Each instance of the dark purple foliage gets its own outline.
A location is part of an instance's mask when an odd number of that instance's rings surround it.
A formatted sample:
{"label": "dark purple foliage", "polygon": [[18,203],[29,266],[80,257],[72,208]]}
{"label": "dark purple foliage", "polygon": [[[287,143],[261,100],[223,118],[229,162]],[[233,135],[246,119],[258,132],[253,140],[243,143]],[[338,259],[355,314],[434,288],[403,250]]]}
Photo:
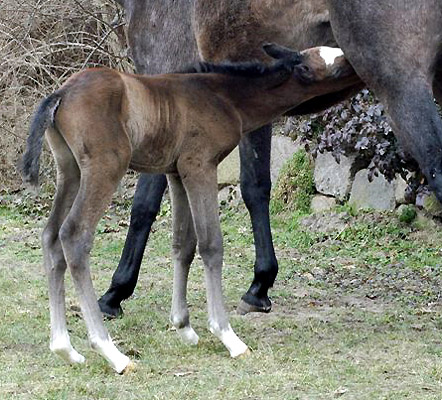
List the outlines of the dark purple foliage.
{"label": "dark purple foliage", "polygon": [[[362,168],[368,168],[370,172],[369,179],[381,172],[389,181],[399,174],[411,184],[410,192],[415,193],[418,187],[423,183],[417,163],[402,150],[389,124],[383,107],[368,90],[364,90],[350,100],[339,104],[319,114],[314,114],[303,120],[298,129],[301,133],[307,149],[315,156],[319,152],[330,151],[339,163],[341,155],[356,155],[358,164]],[[287,128],[294,127],[295,121],[289,119]]]}

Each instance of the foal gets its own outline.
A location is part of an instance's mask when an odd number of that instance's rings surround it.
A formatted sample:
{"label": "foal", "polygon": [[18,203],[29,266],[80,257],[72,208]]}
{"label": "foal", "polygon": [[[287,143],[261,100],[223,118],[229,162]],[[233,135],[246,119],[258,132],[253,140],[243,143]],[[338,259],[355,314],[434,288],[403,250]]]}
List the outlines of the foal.
{"label": "foal", "polygon": [[210,331],[221,340],[234,358],[248,350],[230,327],[222,296],[221,277],[223,250],[217,203],[217,165],[238,143],[242,135],[268,123],[288,110],[316,96],[344,89],[360,81],[339,49],[315,48],[299,53],[274,45],[266,45],[265,50],[271,56],[280,60],[270,66],[259,64],[230,64],[216,65],[201,63],[188,73],[147,76],[130,75],[107,69],[91,69],[75,74],[59,89],[41,102],[32,122],[23,163],[24,181],[36,186],[38,180],[39,158],[45,133],[57,165],[57,190],[51,214],[42,236],[45,266],[48,274],[51,324],[50,348],[68,362],[81,363],[85,359],[71,346],[65,315],[64,272],[69,265],[79,299],[91,346],[103,356],[119,374],[130,366],[130,360],[117,349],[104,326],[90,276],[89,258],[96,226],[120,180],[129,168],[142,172],[167,173],[170,187],[173,211],[173,251],[174,277],[171,321],[184,341],[191,344],[198,343],[198,337],[190,324],[186,296],[188,272],[197,244],[204,263]]}

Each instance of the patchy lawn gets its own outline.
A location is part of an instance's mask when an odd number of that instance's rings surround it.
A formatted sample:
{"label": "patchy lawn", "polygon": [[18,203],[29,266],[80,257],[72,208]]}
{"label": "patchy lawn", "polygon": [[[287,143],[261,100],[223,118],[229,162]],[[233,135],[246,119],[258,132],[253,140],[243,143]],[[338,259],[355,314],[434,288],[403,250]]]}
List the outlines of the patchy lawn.
{"label": "patchy lawn", "polygon": [[[148,246],[139,284],[133,297],[124,304],[125,317],[105,322],[119,347],[137,361],[138,371],[127,376],[119,376],[112,372],[103,360],[88,348],[85,327],[77,312],[77,302],[70,277],[67,286],[68,321],[73,343],[88,361],[81,367],[67,365],[49,352],[49,322],[48,301],[39,238],[46,219],[46,207],[41,207],[35,212],[27,207],[2,205],[0,212],[0,399],[307,399],[420,399],[440,400],[442,396],[442,276],[441,271],[442,229],[432,226],[423,229],[401,223],[391,214],[364,214],[354,217],[344,211],[324,216],[302,218],[284,213],[273,217],[274,238],[280,266],[279,278],[272,292],[273,311],[268,315],[253,314],[241,318],[234,313],[236,304],[252,279],[253,247],[250,224],[244,207],[223,208],[222,219],[225,241],[224,287],[232,324],[239,335],[254,351],[245,359],[231,360],[222,345],[208,332],[202,264],[199,258],[191,270],[189,296],[193,326],[200,336],[200,344],[194,349],[182,344],[168,322],[172,277],[169,254],[170,240],[170,207],[165,203]],[[92,256],[93,279],[98,294],[103,294],[118,262],[128,223],[128,205],[113,208],[100,224]]]}

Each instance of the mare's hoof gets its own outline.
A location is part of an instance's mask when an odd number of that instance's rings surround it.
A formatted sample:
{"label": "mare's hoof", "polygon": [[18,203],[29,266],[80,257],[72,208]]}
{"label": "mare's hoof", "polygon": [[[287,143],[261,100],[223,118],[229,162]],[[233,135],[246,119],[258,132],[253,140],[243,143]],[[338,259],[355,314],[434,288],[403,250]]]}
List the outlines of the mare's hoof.
{"label": "mare's hoof", "polygon": [[119,305],[115,307],[109,305],[103,298],[104,296],[98,300],[98,303],[101,311],[104,317],[110,319],[114,319],[123,315],[123,310],[121,306]]}
{"label": "mare's hoof", "polygon": [[131,373],[136,371],[137,369],[137,367],[135,363],[136,362],[130,361],[128,365],[126,367],[120,374],[121,375],[127,375]]}
{"label": "mare's hoof", "polygon": [[261,304],[259,305],[251,304],[247,302],[243,299],[241,299],[238,305],[237,309],[237,313],[240,315],[244,315],[253,312],[269,313],[271,311],[272,305],[270,300],[268,304]]}

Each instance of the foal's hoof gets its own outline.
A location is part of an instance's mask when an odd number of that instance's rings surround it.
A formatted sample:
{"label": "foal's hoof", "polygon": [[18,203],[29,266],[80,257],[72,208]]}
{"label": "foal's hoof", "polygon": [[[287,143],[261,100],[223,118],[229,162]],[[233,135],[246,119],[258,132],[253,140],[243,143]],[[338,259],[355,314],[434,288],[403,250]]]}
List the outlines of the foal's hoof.
{"label": "foal's hoof", "polygon": [[263,303],[263,304],[258,305],[254,304],[251,304],[247,302],[242,298],[239,303],[237,309],[237,313],[240,315],[245,315],[249,313],[254,312],[268,313],[271,311],[272,305],[270,301],[270,299],[268,304]]}
{"label": "foal's hoof", "polygon": [[247,346],[247,348],[243,353],[239,354],[232,358],[236,359],[240,359],[248,357],[251,353],[251,351]]}
{"label": "foal's hoof", "polygon": [[132,361],[131,360],[124,370],[120,372],[120,375],[127,375],[131,373],[136,371],[137,369],[137,368],[136,364]]}
{"label": "foal's hoof", "polygon": [[105,301],[104,296],[98,300],[98,303],[101,311],[104,317],[110,319],[114,319],[123,315],[123,310],[121,306],[120,305],[116,306],[115,307],[110,305]]}

